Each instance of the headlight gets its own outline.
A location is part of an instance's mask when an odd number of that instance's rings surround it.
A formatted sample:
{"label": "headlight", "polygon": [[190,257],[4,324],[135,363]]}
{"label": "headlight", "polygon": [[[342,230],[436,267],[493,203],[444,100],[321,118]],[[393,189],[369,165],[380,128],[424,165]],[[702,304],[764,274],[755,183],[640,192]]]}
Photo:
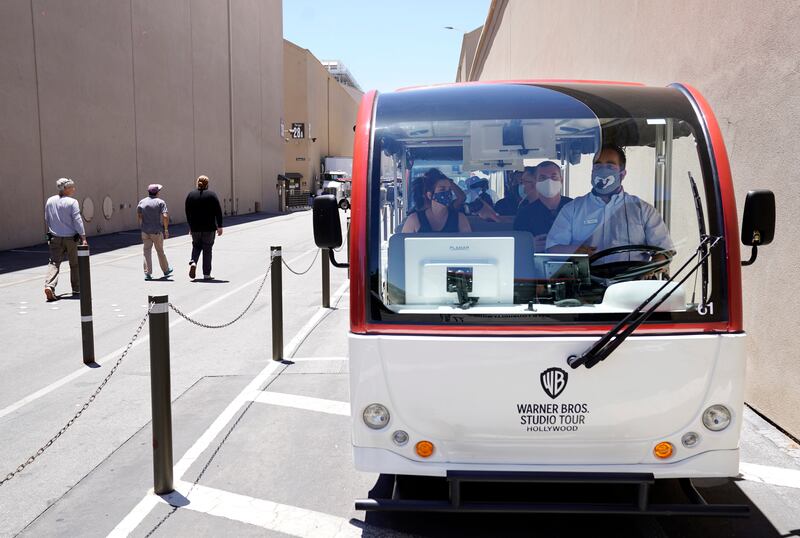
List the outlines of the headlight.
{"label": "headlight", "polygon": [[389,422],[390,418],[390,414],[387,408],[381,404],[373,403],[366,407],[363,412],[363,421],[370,429],[380,429],[385,427]]}
{"label": "headlight", "polygon": [[721,431],[728,427],[731,421],[731,413],[729,409],[723,405],[712,405],[704,411],[702,418],[705,427],[712,431]]}

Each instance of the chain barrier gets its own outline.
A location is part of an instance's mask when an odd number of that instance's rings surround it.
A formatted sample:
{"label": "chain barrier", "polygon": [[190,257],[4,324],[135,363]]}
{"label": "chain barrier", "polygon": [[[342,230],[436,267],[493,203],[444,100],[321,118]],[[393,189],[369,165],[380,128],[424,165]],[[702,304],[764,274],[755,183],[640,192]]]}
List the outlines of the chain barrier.
{"label": "chain barrier", "polygon": [[168,303],[170,309],[171,309],[178,315],[194,325],[204,328],[211,329],[216,329],[225,328],[233,324],[242,318],[251,308],[261,292],[270,273],[271,266],[268,266],[266,273],[261,281],[255,294],[250,302],[240,314],[230,321],[219,325],[207,324],[193,319],[182,311],[172,303]]}
{"label": "chain barrier", "polygon": [[134,334],[118,359],[105,378],[77,413],[44,445],[40,448],[23,463],[18,466],[15,471],[8,473],[0,482],[0,486],[14,477],[37,459],[41,455],[58,439],[62,436],[83,413],[96,398],[120,365],[123,360],[126,356],[141,332],[150,314],[155,303],[150,302],[147,313],[146,313],[139,324]]}
{"label": "chain barrier", "polygon": [[282,256],[282,262],[285,267],[292,273],[299,276],[303,275],[309,272],[313,266],[320,253],[321,249],[317,249],[315,255],[310,264],[304,271],[299,272],[292,269],[287,263]]}
{"label": "chain barrier", "polygon": [[[94,392],[78,411],[52,438],[12,472],[8,473],[4,478],[0,479],[0,487],[13,478],[31,464],[40,456],[70,428],[96,398],[116,371],[128,353],[141,332],[155,304],[151,302],[146,313],[140,322],[135,332],[118,359],[107,375]],[[176,314],[193,324],[204,328],[215,329],[228,327],[242,318],[251,308],[260,294],[270,273],[271,266],[268,266],[255,294],[249,303],[239,315],[229,322],[217,325],[203,323],[191,318],[171,302],[167,304]],[[291,272],[297,275],[302,275],[310,271],[319,255],[321,249],[317,249],[314,258],[307,269],[300,272],[293,270],[282,257],[282,264]]]}

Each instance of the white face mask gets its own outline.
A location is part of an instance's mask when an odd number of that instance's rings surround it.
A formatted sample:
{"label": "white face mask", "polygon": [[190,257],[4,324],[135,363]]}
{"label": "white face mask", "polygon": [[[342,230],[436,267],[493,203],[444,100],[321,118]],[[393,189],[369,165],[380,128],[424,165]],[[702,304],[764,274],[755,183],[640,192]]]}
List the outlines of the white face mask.
{"label": "white face mask", "polygon": [[547,198],[551,198],[555,196],[561,192],[561,182],[555,180],[550,179],[542,181],[536,181],[536,189],[539,193],[541,195]]}

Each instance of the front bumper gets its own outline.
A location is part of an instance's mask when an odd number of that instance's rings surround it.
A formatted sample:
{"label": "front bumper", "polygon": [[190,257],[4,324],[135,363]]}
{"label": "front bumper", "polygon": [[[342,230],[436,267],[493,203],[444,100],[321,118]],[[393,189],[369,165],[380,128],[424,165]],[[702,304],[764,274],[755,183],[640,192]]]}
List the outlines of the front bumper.
{"label": "front bumper", "polygon": [[354,461],[356,469],[361,471],[392,474],[445,477],[451,471],[512,472],[565,473],[615,473],[652,474],[656,479],[677,478],[732,477],[739,475],[739,449],[707,451],[672,463],[652,463],[609,465],[562,465],[472,464],[429,461],[422,462],[408,459],[389,450],[377,448],[367,448],[354,446]]}

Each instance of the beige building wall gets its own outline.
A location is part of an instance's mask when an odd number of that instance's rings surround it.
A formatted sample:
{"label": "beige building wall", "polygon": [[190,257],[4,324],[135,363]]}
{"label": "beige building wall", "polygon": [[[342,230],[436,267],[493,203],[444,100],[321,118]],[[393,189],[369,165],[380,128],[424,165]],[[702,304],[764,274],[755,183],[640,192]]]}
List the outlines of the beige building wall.
{"label": "beige building wall", "polygon": [[8,0],[0,3],[0,182],[5,194],[0,200],[0,250],[41,242],[44,234],[43,207],[46,198],[55,193],[55,181],[63,176],[77,180],[78,192],[89,235],[136,228],[136,206],[150,182],[162,183],[173,222],[184,222],[183,201],[199,173],[211,176],[211,187],[224,199],[226,214],[252,212],[258,203],[262,210],[277,210],[276,178],[283,168],[283,142],[279,134],[283,86],[281,0],[176,0],[168,3],[157,0]]}
{"label": "beige building wall", "polygon": [[[326,156],[353,157],[354,126],[361,95],[357,90],[344,86],[335,80],[312,53],[284,39],[284,119],[286,128],[285,161],[285,172],[302,173],[301,190],[311,190],[319,179],[321,172],[321,164]],[[289,130],[293,123],[303,123],[305,127],[305,139],[293,139]]]}
{"label": "beige building wall", "polygon": [[794,292],[800,281],[800,255],[795,243],[800,234],[800,220],[794,217],[800,204],[800,186],[796,171],[797,137],[793,134],[800,119],[800,38],[796,23],[800,18],[800,1],[778,0],[757,7],[743,0],[698,2],[687,0],[656,2],[645,0],[506,0],[493,0],[469,79],[476,80],[539,78],[596,79],[632,81],[661,86],[675,81],[688,83],[700,90],[713,108],[722,129],[731,163],[740,217],[746,192],[751,189],[773,189],[777,202],[777,226],[774,244],[761,248],[757,264],[743,268],[745,327],[749,334],[747,402],[795,436],[800,436],[800,360],[793,345],[800,330],[800,302]]}
{"label": "beige building wall", "polygon": [[456,77],[456,82],[463,82],[467,80],[470,72],[483,26],[481,26],[471,31],[463,34],[462,41],[462,45]]}

